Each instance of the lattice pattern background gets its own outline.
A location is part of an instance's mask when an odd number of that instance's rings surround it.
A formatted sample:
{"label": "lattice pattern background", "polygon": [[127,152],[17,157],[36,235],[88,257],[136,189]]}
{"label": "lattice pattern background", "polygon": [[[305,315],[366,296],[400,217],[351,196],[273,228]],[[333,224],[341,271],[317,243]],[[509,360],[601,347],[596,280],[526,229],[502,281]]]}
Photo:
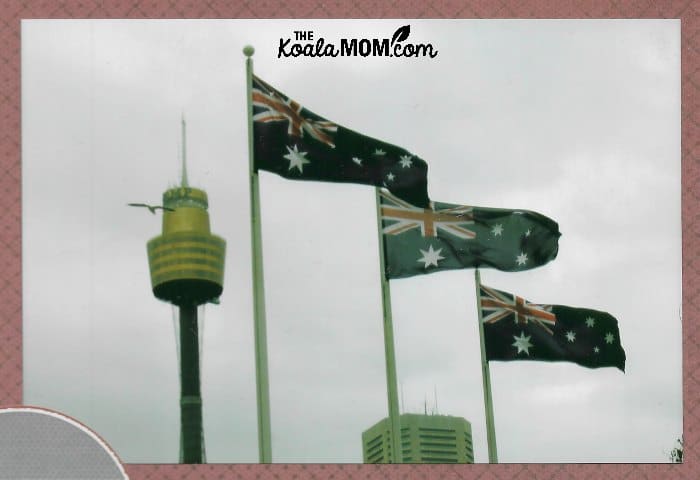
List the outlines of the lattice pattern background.
{"label": "lattice pattern background", "polygon": [[412,465],[390,466],[356,465],[127,465],[126,469],[131,479],[317,479],[414,478],[423,479],[474,478],[478,479],[585,478],[634,479],[697,478],[700,413],[700,338],[698,322],[700,307],[700,210],[697,205],[700,195],[700,47],[699,1],[597,0],[582,3],[571,0],[491,0],[426,2],[422,0],[398,0],[391,2],[364,0],[353,2],[307,0],[293,1],[269,0],[229,2],[222,0],[195,2],[184,0],[74,0],[57,2],[45,0],[1,0],[0,5],[0,170],[0,343],[0,407],[22,404],[22,376],[21,163],[20,20],[27,18],[288,18],[517,18],[681,18],[682,54],[682,166],[683,288],[684,429],[684,465],[596,465],[535,465],[521,464],[442,466]]}

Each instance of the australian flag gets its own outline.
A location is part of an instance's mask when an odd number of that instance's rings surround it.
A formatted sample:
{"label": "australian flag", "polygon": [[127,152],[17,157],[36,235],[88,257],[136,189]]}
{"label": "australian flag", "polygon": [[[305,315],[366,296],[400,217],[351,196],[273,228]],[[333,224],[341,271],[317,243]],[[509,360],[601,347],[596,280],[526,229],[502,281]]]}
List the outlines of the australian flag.
{"label": "australian flag", "polygon": [[306,109],[257,77],[253,77],[252,100],[253,104],[254,168],[273,172],[289,179],[367,184],[386,188],[397,197],[417,206],[426,208],[430,205],[427,190],[427,163],[404,149],[363,135],[329,121]]}
{"label": "australian flag", "polygon": [[534,304],[518,296],[481,285],[479,299],[482,317],[487,360],[524,360],[567,361],[591,368],[615,366],[624,372],[626,356],[621,343],[617,320],[609,314],[596,310],[555,305]]}
{"label": "australian flag", "polygon": [[542,266],[557,256],[560,233],[557,222],[534,211],[501,209],[432,202],[430,208],[419,208],[381,190],[380,195],[383,242],[385,246],[385,274],[388,279],[401,278],[453,269],[488,267],[506,271],[521,271]]}

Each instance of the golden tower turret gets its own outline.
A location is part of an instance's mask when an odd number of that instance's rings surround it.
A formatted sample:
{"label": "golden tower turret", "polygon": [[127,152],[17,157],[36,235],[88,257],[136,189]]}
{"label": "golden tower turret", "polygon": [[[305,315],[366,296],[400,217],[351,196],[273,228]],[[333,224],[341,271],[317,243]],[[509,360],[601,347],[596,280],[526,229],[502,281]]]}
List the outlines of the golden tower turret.
{"label": "golden tower turret", "polygon": [[189,187],[187,179],[183,130],[183,173],[181,186],[166,190],[163,195],[163,207],[162,234],[150,240],[147,247],[153,293],[158,298],[179,306],[186,305],[200,305],[216,299],[221,295],[223,288],[224,264],[226,243],[222,238],[211,233],[208,210],[208,200],[206,192],[200,189]]}
{"label": "golden tower turret", "polygon": [[183,186],[166,190],[163,196],[164,210],[161,235],[150,240],[147,246],[153,293],[158,298],[177,305],[200,305],[216,299],[221,295],[223,288],[224,260],[226,243],[222,238],[212,234],[210,228],[207,194],[204,190]]}

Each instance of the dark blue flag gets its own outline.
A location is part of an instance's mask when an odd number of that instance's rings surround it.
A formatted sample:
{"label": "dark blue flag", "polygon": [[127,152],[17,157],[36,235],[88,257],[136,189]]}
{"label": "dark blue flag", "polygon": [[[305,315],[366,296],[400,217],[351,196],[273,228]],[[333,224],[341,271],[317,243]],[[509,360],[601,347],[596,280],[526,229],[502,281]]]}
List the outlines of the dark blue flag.
{"label": "dark blue flag", "polygon": [[591,368],[615,366],[624,372],[626,356],[621,343],[617,320],[608,313],[590,309],[566,307],[568,306],[534,304],[518,296],[481,285],[479,299],[482,317],[487,360],[526,360],[567,361]]}
{"label": "dark blue flag", "polygon": [[258,78],[254,76],[252,94],[253,106],[254,162],[255,168],[273,172],[289,179],[367,184],[386,188],[396,196],[417,206],[427,208],[429,204],[427,189],[427,163],[404,149],[360,134],[329,121],[313,113]]}

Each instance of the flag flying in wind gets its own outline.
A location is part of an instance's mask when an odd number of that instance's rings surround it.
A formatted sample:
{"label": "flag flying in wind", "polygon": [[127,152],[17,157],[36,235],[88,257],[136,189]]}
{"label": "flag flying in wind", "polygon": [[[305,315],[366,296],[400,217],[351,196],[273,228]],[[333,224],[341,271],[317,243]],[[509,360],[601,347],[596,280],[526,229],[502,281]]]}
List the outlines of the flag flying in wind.
{"label": "flag flying in wind", "polygon": [[415,205],[427,207],[429,203],[427,191],[427,163],[404,149],[363,135],[345,128],[314,114],[258,78],[254,76],[252,93],[253,109],[254,161],[255,168],[273,172],[289,179],[367,184],[386,188],[398,197]]}
{"label": "flag flying in wind", "polygon": [[383,239],[385,246],[385,273],[387,278],[400,278],[446,270],[476,267],[490,267],[505,271],[522,271],[542,265],[557,257],[559,230],[556,222],[538,213],[530,211],[475,207],[433,202],[431,208],[420,208],[402,200],[383,190],[380,194]]}
{"label": "flag flying in wind", "polygon": [[479,299],[482,317],[487,360],[522,360],[567,361],[591,368],[615,366],[624,372],[626,356],[620,338],[617,320],[608,313],[590,309],[576,308],[558,305],[547,305],[533,304],[518,296],[481,285]]}

